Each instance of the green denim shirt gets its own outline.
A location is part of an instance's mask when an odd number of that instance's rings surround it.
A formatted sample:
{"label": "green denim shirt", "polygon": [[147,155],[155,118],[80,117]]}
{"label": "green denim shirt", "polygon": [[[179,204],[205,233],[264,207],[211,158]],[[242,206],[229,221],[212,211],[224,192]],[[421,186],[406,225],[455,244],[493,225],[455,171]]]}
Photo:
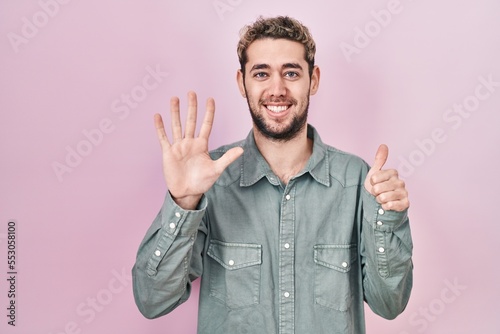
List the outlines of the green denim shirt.
{"label": "green denim shirt", "polygon": [[369,166],[359,158],[323,144],[315,129],[308,124],[308,137],[313,139],[313,152],[305,168],[284,186],[257,149],[252,131],[245,140],[210,152],[215,160],[231,147],[243,146],[244,154],[226,169],[211,189],[205,194],[196,210],[184,210],[176,205],[168,193],[161,209],[140,246],[133,271],[133,288],[137,307],[146,318],[155,318],[168,313],[188,299],[193,281],[201,276],[198,321],[198,334],[235,333],[278,334],[365,333],[364,302],[376,313],[390,320],[403,311],[408,301],[412,285],[412,242],[407,212],[384,211],[363,186]]}

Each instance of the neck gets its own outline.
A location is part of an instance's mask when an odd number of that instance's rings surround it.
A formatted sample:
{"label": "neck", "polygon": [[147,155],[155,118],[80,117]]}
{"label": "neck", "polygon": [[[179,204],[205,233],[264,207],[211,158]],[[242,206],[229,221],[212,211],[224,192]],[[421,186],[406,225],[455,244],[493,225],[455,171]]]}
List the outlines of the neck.
{"label": "neck", "polygon": [[313,141],[307,137],[307,126],[304,126],[297,135],[297,136],[287,141],[277,141],[264,136],[254,127],[254,136],[257,147],[274,172],[284,184],[287,184],[289,180],[297,174],[303,169],[312,153]]}

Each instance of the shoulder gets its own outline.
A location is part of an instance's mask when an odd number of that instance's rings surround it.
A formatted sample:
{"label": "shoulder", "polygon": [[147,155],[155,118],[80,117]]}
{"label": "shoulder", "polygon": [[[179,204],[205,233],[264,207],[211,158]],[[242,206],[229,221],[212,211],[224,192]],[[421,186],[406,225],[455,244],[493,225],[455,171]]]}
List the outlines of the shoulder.
{"label": "shoulder", "polygon": [[364,183],[364,178],[368,171],[368,164],[358,156],[336,148],[323,142],[317,130],[310,124],[308,127],[308,137],[314,139],[313,154],[313,163],[317,165],[314,169],[314,173],[317,175],[329,175],[331,181],[335,180],[343,186],[343,187],[354,186]]}
{"label": "shoulder", "polygon": [[331,177],[339,182],[345,187],[363,184],[364,180],[369,169],[368,164],[363,159],[356,155],[349,153],[328,145],[325,145],[328,153],[329,173]]}

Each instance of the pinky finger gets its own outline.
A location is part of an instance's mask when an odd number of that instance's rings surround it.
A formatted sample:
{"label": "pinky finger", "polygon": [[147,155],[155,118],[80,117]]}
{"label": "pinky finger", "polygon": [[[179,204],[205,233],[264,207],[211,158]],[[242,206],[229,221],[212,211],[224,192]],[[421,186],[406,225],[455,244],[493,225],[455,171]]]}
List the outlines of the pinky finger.
{"label": "pinky finger", "polygon": [[170,147],[170,143],[166,134],[163,121],[161,115],[157,113],[157,114],[154,115],[154,122],[157,134],[160,144],[162,148],[166,147]]}
{"label": "pinky finger", "polygon": [[405,210],[409,208],[409,203],[408,199],[401,199],[403,200],[391,201],[384,203],[381,205],[384,210],[389,210],[396,211],[400,212]]}

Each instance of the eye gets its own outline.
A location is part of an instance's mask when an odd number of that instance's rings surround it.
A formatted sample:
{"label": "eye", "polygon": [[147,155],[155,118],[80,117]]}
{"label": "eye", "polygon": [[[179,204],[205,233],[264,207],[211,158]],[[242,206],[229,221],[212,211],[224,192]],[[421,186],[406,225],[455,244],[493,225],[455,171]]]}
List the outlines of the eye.
{"label": "eye", "polygon": [[299,76],[299,74],[298,73],[293,71],[288,71],[290,72],[286,72],[284,75],[285,77],[292,78],[298,78]]}
{"label": "eye", "polygon": [[258,72],[254,74],[253,77],[258,78],[264,78],[268,76],[266,72]]}

